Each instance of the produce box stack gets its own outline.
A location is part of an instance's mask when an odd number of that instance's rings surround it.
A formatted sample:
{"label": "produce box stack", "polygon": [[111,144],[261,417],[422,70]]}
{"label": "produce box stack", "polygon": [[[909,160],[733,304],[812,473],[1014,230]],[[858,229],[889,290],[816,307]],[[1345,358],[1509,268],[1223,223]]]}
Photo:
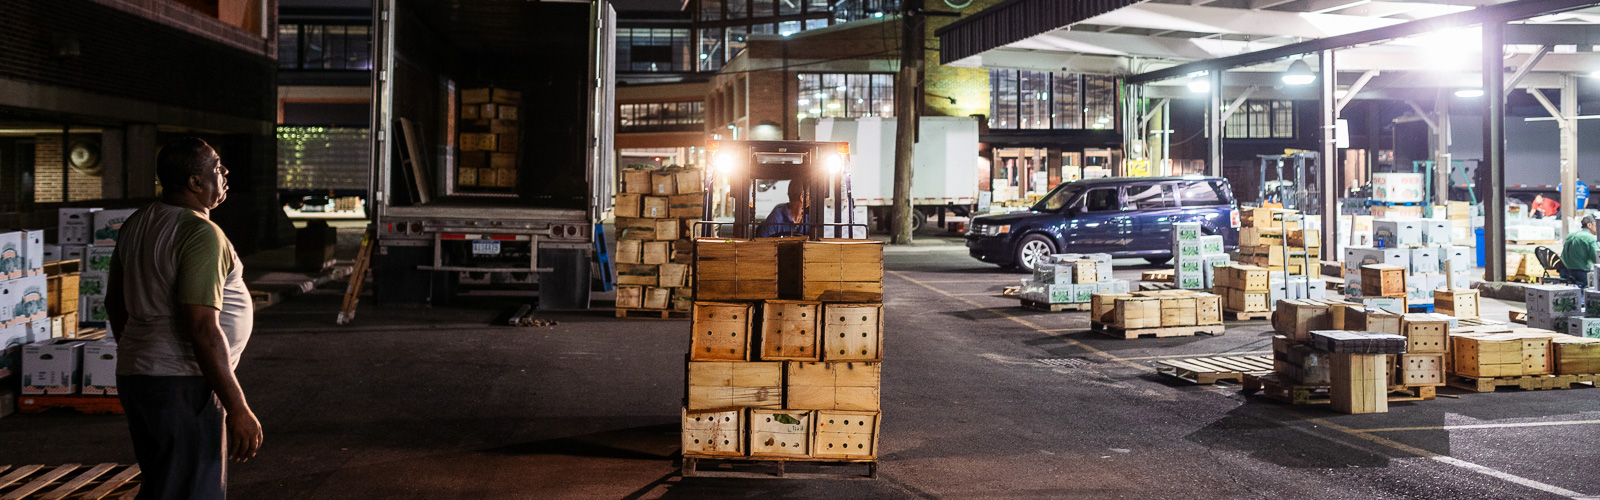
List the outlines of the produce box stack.
{"label": "produce box stack", "polygon": [[1401,330],[1406,340],[1406,349],[1404,354],[1400,354],[1394,359],[1392,376],[1393,384],[1413,387],[1432,386],[1443,386],[1446,382],[1446,368],[1449,344],[1448,329],[1452,317],[1436,314],[1407,314],[1402,317]]}
{"label": "produce box stack", "polygon": [[521,98],[520,92],[501,88],[479,88],[460,90],[461,114],[456,182],[459,186],[501,188],[515,188],[518,183],[517,172],[521,135],[518,114]]}
{"label": "produce box stack", "polygon": [[1600,338],[1600,290],[1589,290],[1584,292],[1584,301],[1581,315],[1569,316],[1567,320],[1567,328],[1566,332],[1573,336],[1589,338]]}
{"label": "produce box stack", "polygon": [[1457,219],[1442,218],[1437,219],[1407,218],[1403,219],[1379,219],[1374,221],[1374,247],[1351,246],[1344,251],[1344,261],[1347,290],[1359,291],[1360,268],[1368,264],[1391,264],[1406,267],[1406,298],[1410,307],[1434,304],[1434,290],[1470,287],[1470,277],[1475,265],[1472,247],[1454,244]]}
{"label": "produce box stack", "polygon": [[1092,295],[1098,293],[1129,293],[1132,284],[1126,280],[1113,279],[1110,254],[1056,254],[1047,257],[1046,262],[1038,265],[1031,279],[1024,280],[1020,299],[1045,304],[1077,303],[1090,304]]}
{"label": "produce box stack", "polygon": [[23,345],[51,338],[50,297],[48,279],[44,272],[45,266],[44,232],[39,230],[0,231],[0,379],[6,378],[9,373],[17,372]]}
{"label": "produce box stack", "polygon": [[1254,208],[1242,210],[1239,250],[1240,261],[1275,271],[1286,271],[1290,274],[1306,275],[1305,264],[1308,257],[1312,266],[1319,266],[1321,251],[1321,239],[1319,230],[1302,227],[1297,211],[1277,208]]}
{"label": "produce box stack", "polygon": [[1531,328],[1564,332],[1568,332],[1568,317],[1582,317],[1584,312],[1583,307],[1584,298],[1583,291],[1576,286],[1562,285],[1529,285],[1524,287],[1527,310],[1527,326]]}
{"label": "produce box stack", "polygon": [[1226,264],[1229,260],[1224,252],[1224,243],[1222,237],[1217,235],[1203,235],[1202,224],[1195,222],[1172,223],[1172,251],[1174,266],[1174,283],[1179,289],[1196,290],[1211,288],[1207,281],[1207,267]]}
{"label": "produce box stack", "polygon": [[[104,300],[109,277],[110,262],[121,226],[137,209],[60,209],[58,216],[58,227],[59,259],[63,261],[76,259],[80,261],[82,271],[79,277],[78,292],[77,321],[84,325],[104,327],[108,321]],[[59,307],[58,311],[65,313],[68,307]]]}
{"label": "produce box stack", "polygon": [[865,240],[788,241],[783,239],[735,240],[704,238],[694,241],[694,291],[691,350],[688,357],[688,385],[683,418],[682,445],[686,459],[746,457],[753,459],[810,459],[826,461],[875,461],[878,438],[883,321],[881,243]]}
{"label": "produce box stack", "polygon": [[700,169],[669,168],[656,170],[629,169],[622,172],[622,191],[616,195],[614,207],[617,232],[617,306],[619,316],[627,310],[690,311],[691,287],[694,281],[690,265],[692,261],[691,223],[701,219],[704,187]]}
{"label": "produce box stack", "polygon": [[1262,313],[1271,311],[1273,302],[1269,300],[1271,289],[1268,269],[1242,264],[1230,264],[1214,268],[1215,280],[1213,293],[1221,297],[1224,311],[1235,313]]}
{"label": "produce box stack", "polygon": [[1463,201],[1450,201],[1447,206],[1446,216],[1451,228],[1451,240],[1454,245],[1471,247],[1476,245],[1476,237],[1473,229],[1472,218],[1474,211],[1471,202]]}
{"label": "produce box stack", "polygon": [[1221,334],[1222,316],[1221,297],[1212,293],[1183,290],[1162,290],[1125,293],[1094,294],[1091,298],[1091,320],[1093,329],[1117,336],[1117,330],[1123,331],[1125,339],[1141,335],[1139,330],[1166,329],[1174,327],[1200,327],[1190,334],[1199,333]]}

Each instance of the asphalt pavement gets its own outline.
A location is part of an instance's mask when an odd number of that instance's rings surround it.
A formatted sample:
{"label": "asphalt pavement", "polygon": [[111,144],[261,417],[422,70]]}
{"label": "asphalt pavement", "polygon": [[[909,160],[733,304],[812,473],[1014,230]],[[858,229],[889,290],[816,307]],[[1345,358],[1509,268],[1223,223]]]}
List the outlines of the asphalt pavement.
{"label": "asphalt pavement", "polygon": [[[679,477],[678,435],[688,324],[681,320],[616,319],[609,310],[545,315],[559,324],[536,329],[489,325],[523,299],[493,296],[476,297],[468,308],[404,309],[362,308],[353,326],[333,326],[341,291],[323,288],[258,312],[254,338],[237,373],[267,435],[258,458],[231,468],[230,494],[235,498],[1167,498],[1558,498],[1600,494],[1594,464],[1600,463],[1600,391],[1589,389],[1466,394],[1448,389],[1435,401],[1395,403],[1386,414],[1340,415],[1318,406],[1293,406],[1239,394],[1233,384],[1197,386],[1155,374],[1156,360],[1185,356],[1270,353],[1270,330],[1265,321],[1236,323],[1222,336],[1121,340],[1088,332],[1088,314],[1027,312],[999,292],[1022,277],[973,260],[951,245],[929,245],[924,250],[887,252],[880,475],[877,480],[723,479]],[[57,411],[0,418],[0,464],[132,462],[123,418]],[[1141,261],[1119,261],[1118,277],[1137,277]]]}

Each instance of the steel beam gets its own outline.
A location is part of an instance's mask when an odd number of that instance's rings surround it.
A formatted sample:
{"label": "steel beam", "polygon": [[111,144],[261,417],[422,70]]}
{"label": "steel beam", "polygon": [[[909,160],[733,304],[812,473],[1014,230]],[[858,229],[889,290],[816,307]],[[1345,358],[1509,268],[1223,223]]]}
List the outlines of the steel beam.
{"label": "steel beam", "polygon": [[1504,54],[1504,20],[1484,22],[1482,26],[1482,72],[1485,108],[1483,116],[1483,160],[1487,167],[1487,183],[1489,187],[1484,207],[1485,225],[1485,281],[1503,281],[1507,278],[1506,259],[1505,216],[1506,201],[1505,174],[1504,115],[1505,111],[1503,58]]}
{"label": "steel beam", "polygon": [[1356,82],[1354,82],[1343,98],[1339,98],[1335,106],[1335,115],[1339,114],[1357,95],[1371,79],[1381,74],[1376,70],[1368,70],[1362,74]]}
{"label": "steel beam", "polygon": [[[1337,84],[1334,50],[1323,50],[1319,56],[1320,73],[1319,78],[1320,96],[1319,100],[1321,136],[1319,172],[1321,176],[1322,204],[1322,227],[1321,236],[1323,249],[1337,249],[1338,227],[1337,221],[1338,211],[1337,199],[1341,190],[1337,184],[1342,178],[1342,165],[1338,160],[1337,137],[1336,139],[1338,109],[1336,96]],[[1307,275],[1321,277],[1322,272],[1319,268],[1314,272],[1308,268]]]}
{"label": "steel beam", "polygon": [[1550,46],[1546,45],[1542,45],[1520,65],[1506,83],[1505,97],[1508,97],[1521,81],[1532,69],[1548,52]]}
{"label": "steel beam", "polygon": [[1208,95],[1207,129],[1209,141],[1208,154],[1208,174],[1212,176],[1223,176],[1222,161],[1223,157],[1222,153],[1225,118],[1223,114],[1221,93],[1223,89],[1222,72],[1216,71],[1206,74],[1211,83]]}

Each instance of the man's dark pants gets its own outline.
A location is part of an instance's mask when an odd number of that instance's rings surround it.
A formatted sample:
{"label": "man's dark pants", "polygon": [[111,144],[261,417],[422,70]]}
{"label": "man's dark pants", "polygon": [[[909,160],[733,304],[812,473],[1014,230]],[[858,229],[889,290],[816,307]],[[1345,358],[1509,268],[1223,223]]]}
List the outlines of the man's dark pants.
{"label": "man's dark pants", "polygon": [[226,497],[224,413],[208,382],[201,376],[162,377],[152,376],[118,376],[118,392],[127,417],[137,459],[141,469],[142,486],[137,499],[221,499]]}
{"label": "man's dark pants", "polygon": [[1562,277],[1571,283],[1585,289],[1588,287],[1588,270],[1576,270],[1563,268],[1559,270]]}

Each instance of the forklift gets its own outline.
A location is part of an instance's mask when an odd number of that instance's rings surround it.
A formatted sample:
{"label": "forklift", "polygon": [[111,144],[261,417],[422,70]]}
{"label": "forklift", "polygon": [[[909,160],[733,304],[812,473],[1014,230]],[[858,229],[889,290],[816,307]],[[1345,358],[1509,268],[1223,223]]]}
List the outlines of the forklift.
{"label": "forklift", "polygon": [[[712,165],[707,174],[702,220],[695,223],[694,237],[728,237],[746,239],[758,238],[762,223],[757,220],[756,198],[761,186],[774,186],[777,181],[803,182],[802,192],[809,201],[802,218],[771,237],[801,237],[815,240],[827,238],[866,239],[866,221],[855,221],[854,202],[850,192],[849,142],[771,141],[712,141],[708,142],[706,149]],[[730,186],[733,222],[717,222],[712,211],[716,194],[713,186],[725,179]]]}

